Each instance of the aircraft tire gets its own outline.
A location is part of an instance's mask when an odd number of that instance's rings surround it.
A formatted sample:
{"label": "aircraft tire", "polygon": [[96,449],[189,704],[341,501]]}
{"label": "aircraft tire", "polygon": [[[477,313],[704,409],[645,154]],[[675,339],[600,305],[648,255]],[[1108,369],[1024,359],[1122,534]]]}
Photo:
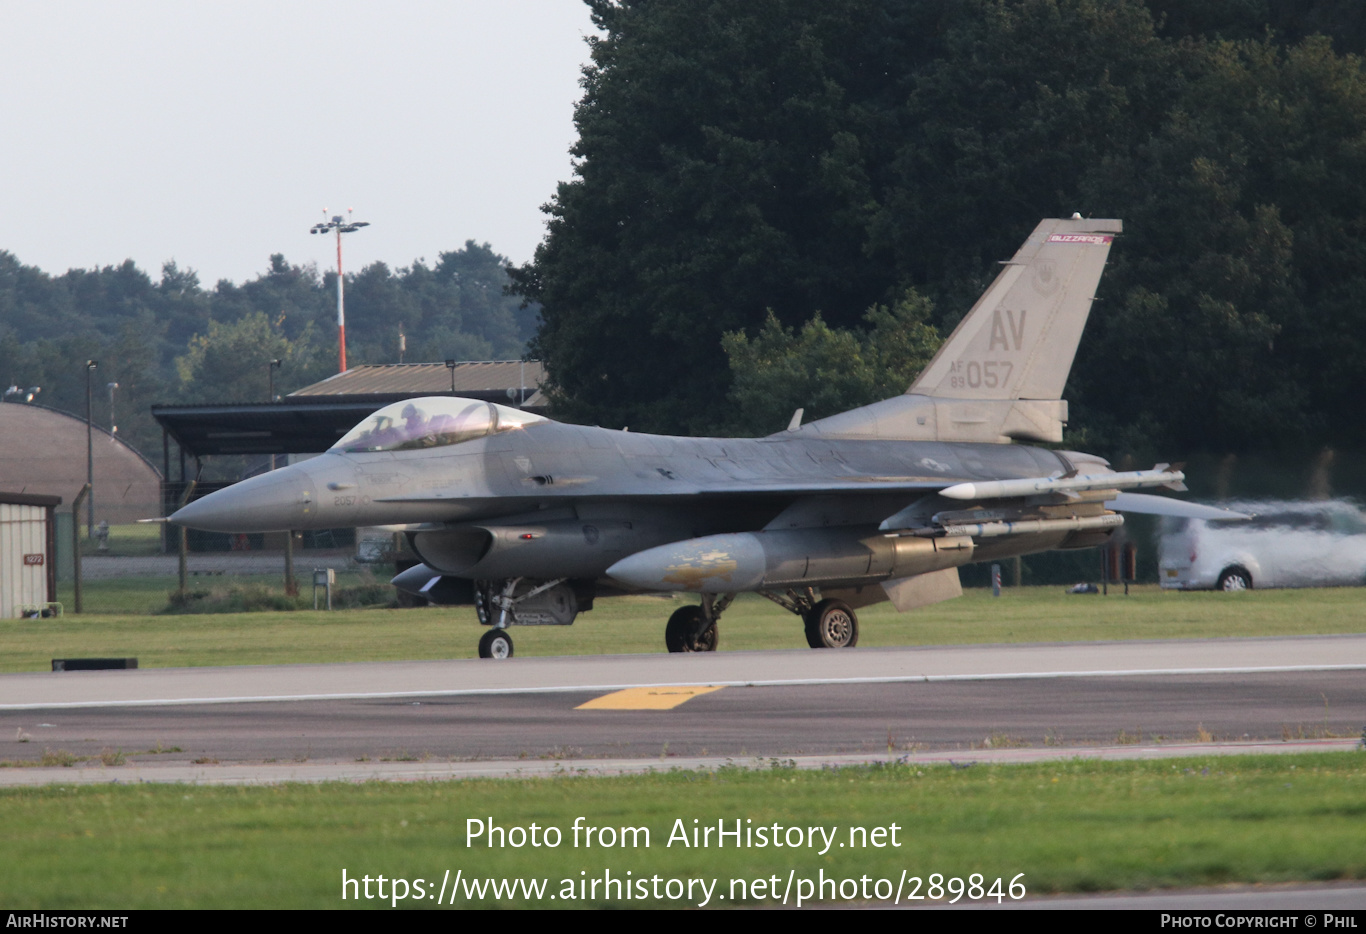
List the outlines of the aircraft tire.
{"label": "aircraft tire", "polygon": [[718,628],[715,622],[699,634],[698,630],[703,625],[704,619],[702,607],[690,605],[679,608],[673,613],[666,624],[665,639],[666,647],[670,653],[715,651],[719,640]]}
{"label": "aircraft tire", "polygon": [[858,626],[856,614],[847,604],[838,600],[828,599],[820,602],[808,613],[804,616],[806,638],[809,646],[813,648],[851,648],[857,645],[858,637]]}
{"label": "aircraft tire", "polygon": [[504,659],[513,657],[514,652],[513,641],[505,629],[496,629],[491,629],[482,636],[479,642],[478,652],[480,658]]}

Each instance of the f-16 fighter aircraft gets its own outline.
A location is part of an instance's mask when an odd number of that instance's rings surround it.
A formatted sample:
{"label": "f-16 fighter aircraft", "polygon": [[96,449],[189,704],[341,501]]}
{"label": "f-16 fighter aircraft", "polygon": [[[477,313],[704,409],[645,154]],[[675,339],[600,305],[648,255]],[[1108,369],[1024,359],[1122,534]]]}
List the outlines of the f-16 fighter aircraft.
{"label": "f-16 fighter aircraft", "polygon": [[800,409],[786,430],[758,439],[668,437],[561,423],[506,406],[453,397],[418,398],[383,407],[317,458],[241,482],[183,507],[170,521],[199,529],[237,532],[387,525],[401,529],[424,564],[397,575],[394,585],[439,603],[473,605],[488,631],[480,641],[481,657],[512,656],[511,625],[568,625],[600,597],[621,593],[692,592],[700,598],[668,618],[664,640],[670,652],[715,650],[720,616],[738,593],[756,591],[800,617],[810,647],[852,647],[859,639],[856,609],[888,599],[902,612],[959,595],[958,566],[1048,550],[1099,546],[1123,523],[1123,511],[1229,518],[1230,512],[1127,491],[1151,486],[1183,490],[1183,474],[1166,466],[1119,474],[1094,455],[1034,447],[1020,442],[1062,442],[1068,407],[1060,397],[1119,221],[1074,218],[1043,220],[904,395],[802,425]]}

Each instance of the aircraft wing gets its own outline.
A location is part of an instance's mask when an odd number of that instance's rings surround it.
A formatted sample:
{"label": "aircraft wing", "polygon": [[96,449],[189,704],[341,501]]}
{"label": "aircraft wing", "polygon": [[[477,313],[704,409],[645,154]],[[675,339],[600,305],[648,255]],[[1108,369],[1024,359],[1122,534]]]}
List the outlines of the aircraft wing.
{"label": "aircraft wing", "polygon": [[[1184,474],[1161,464],[1150,470],[1062,477],[1043,477],[964,482],[955,479],[920,475],[829,477],[806,480],[758,478],[695,481],[679,480],[662,474],[613,483],[612,498],[724,497],[761,495],[824,496],[877,493],[937,494],[949,500],[1036,503],[1042,498],[1065,502],[1096,491],[1114,492],[1105,500],[1114,510],[1207,519],[1240,519],[1248,516],[1212,507],[1166,498],[1117,491],[1160,486],[1184,491]],[[533,477],[524,479],[528,496],[547,498],[579,498],[599,496],[594,477]],[[374,499],[384,503],[439,503],[471,498],[469,489],[455,485]],[[882,522],[883,531],[907,527],[898,523],[904,517],[899,513]]]}
{"label": "aircraft wing", "polygon": [[[581,498],[608,495],[613,499],[623,499],[760,495],[766,494],[799,496],[864,493],[926,493],[939,491],[951,482],[941,478],[868,476],[864,477],[822,479],[818,481],[754,480],[691,482],[647,480],[632,484],[615,483],[610,494],[600,494],[588,483],[579,478],[555,479],[551,483],[528,487],[527,496]],[[383,503],[448,502],[470,497],[469,491],[456,487],[437,489],[374,499]]]}
{"label": "aircraft wing", "polygon": [[[1140,488],[1163,487],[1185,490],[1182,473],[1161,463],[1150,470],[963,482],[959,479],[921,475],[829,477],[800,480],[769,478],[682,480],[663,473],[638,475],[613,487],[612,499],[643,501],[768,496],[793,500],[766,528],[770,530],[827,524],[830,518],[876,524],[885,532],[922,536],[969,535],[977,539],[1067,531],[1104,530],[1122,525],[1124,512],[1206,519],[1247,519],[1243,514],[1173,499],[1120,491]],[[596,477],[536,477],[523,479],[528,499],[579,500],[596,498]],[[444,503],[470,499],[468,490],[453,486],[383,498],[377,502]],[[888,498],[910,503],[889,516]],[[1076,513],[1066,507],[1072,504],[1087,506]]]}

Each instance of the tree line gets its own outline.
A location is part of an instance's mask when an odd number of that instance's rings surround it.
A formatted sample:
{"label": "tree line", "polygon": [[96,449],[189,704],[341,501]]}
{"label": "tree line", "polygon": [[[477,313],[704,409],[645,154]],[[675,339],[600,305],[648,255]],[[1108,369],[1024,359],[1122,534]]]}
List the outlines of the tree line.
{"label": "tree line", "polygon": [[[33,401],[83,416],[85,411],[85,360],[95,359],[93,421],[110,428],[109,382],[118,382],[113,404],[119,435],[155,461],[161,445],[159,428],[149,414],[156,403],[208,404],[267,401],[271,360],[281,360],[273,381],[278,396],[336,373],[335,272],[320,272],[314,264],[292,265],[281,254],[271,255],[267,271],[241,285],[225,280],[205,289],[194,272],[167,261],[156,281],[133,263],[49,274],[0,251],[0,380],[23,391],[41,386]],[[406,337],[405,361],[520,358],[535,326],[536,310],[505,294],[508,261],[486,245],[469,241],[459,250],[440,253],[434,265],[419,261],[396,270],[377,262],[345,277],[348,365],[400,362],[399,328]]]}
{"label": "tree line", "polygon": [[[885,326],[870,309],[916,308],[909,321],[946,335],[1041,217],[1081,215],[1125,219],[1066,392],[1072,404],[1071,442],[1108,453],[1248,449],[1304,444],[1363,446],[1366,424],[1356,412],[1366,386],[1366,77],[1361,62],[1366,10],[1352,2],[1102,0],[588,0],[598,28],[577,111],[576,171],[548,206],[549,232],[532,261],[512,271],[515,289],[543,306],[532,352],[547,362],[555,404],[570,419],[669,432],[718,433],[780,431],[797,405],[813,418],[906,388],[906,347],[879,377],[866,372]],[[919,331],[910,338],[923,358],[935,342]]]}

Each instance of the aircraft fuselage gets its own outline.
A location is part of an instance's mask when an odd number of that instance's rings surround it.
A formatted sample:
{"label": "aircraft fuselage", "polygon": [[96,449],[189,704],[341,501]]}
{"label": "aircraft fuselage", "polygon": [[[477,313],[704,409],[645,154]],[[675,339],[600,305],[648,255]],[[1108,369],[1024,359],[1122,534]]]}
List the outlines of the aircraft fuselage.
{"label": "aircraft fuselage", "polygon": [[[1068,470],[1070,465],[1053,451],[1021,445],[831,439],[779,435],[760,439],[669,437],[543,421],[521,428],[446,446],[398,451],[331,452],[240,483],[187,506],[175,520],[202,529],[241,532],[371,526],[405,526],[423,562],[443,573],[476,580],[512,578],[598,578],[622,558],[671,542],[755,530],[814,535],[812,547],[869,552],[855,542],[879,538],[877,523],[918,498],[914,488],[923,484],[926,494],[951,482],[1041,476]],[[1003,553],[1022,553],[1056,546],[1066,536],[1015,538]],[[895,572],[896,563],[869,562],[857,579],[879,579]]]}

